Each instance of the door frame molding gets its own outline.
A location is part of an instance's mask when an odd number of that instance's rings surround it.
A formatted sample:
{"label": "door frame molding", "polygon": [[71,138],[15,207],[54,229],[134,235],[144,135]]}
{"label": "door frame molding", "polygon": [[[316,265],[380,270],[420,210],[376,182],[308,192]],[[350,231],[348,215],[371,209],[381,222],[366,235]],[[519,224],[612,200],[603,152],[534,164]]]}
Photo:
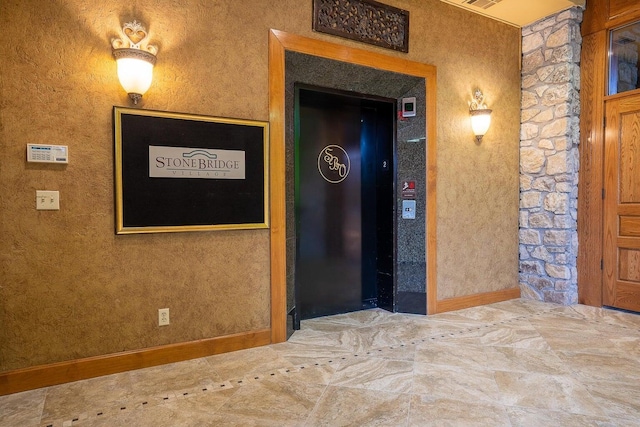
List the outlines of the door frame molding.
{"label": "door frame molding", "polygon": [[286,300],[286,204],[285,181],[286,177],[285,160],[285,51],[291,51],[378,69],[424,78],[425,82],[426,98],[426,178],[427,185],[426,216],[427,314],[435,314],[437,301],[436,270],[436,112],[436,67],[408,60],[398,56],[391,56],[296,35],[272,29],[269,35],[269,110],[270,132],[270,234],[271,312],[271,343],[285,342],[287,333],[286,322],[287,315]]}
{"label": "door frame molding", "polygon": [[580,117],[580,137],[579,152],[580,160],[578,194],[578,255],[577,262],[579,303],[599,307],[603,306],[603,272],[601,266],[604,261],[603,244],[604,240],[603,231],[604,199],[603,195],[604,179],[605,102],[616,97],[638,94],[640,90],[610,96],[606,95],[608,79],[608,51],[609,29],[632,23],[640,19],[640,5],[631,6],[630,0],[603,0],[589,2],[584,12],[581,28],[582,42],[581,58]]}
{"label": "door frame molding", "polygon": [[584,35],[581,54],[580,129],[580,139],[579,150],[580,164],[578,174],[578,216],[577,221],[578,243],[577,267],[578,277],[578,303],[588,305],[602,307],[602,277],[603,243],[604,125],[604,108],[606,85],[607,47],[607,32],[603,30],[593,34]]}

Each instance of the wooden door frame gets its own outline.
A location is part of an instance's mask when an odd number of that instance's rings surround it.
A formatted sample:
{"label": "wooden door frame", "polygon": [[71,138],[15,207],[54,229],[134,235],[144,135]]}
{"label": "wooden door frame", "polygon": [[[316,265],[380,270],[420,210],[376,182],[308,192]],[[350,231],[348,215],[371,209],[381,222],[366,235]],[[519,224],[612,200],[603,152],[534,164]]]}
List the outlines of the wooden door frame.
{"label": "wooden door frame", "polygon": [[581,59],[580,122],[580,138],[579,151],[580,161],[578,191],[578,212],[577,227],[579,244],[577,261],[578,279],[578,303],[599,307],[603,306],[604,222],[604,180],[605,102],[613,98],[632,95],[635,91],[607,97],[608,70],[608,34],[610,29],[640,20],[640,5],[631,6],[629,0],[588,0],[581,27],[582,39]]}
{"label": "wooden door frame", "polygon": [[598,32],[584,36],[581,55],[581,100],[579,156],[580,160],[578,187],[578,216],[577,220],[578,244],[577,268],[578,274],[578,302],[586,305],[602,307],[603,222],[604,125],[604,97],[606,89],[607,39],[607,32],[603,30]]}
{"label": "wooden door frame", "polygon": [[625,210],[620,199],[623,193],[621,189],[622,143],[622,113],[630,111],[630,106],[636,113],[640,107],[640,89],[606,97],[604,112],[606,117],[603,172],[604,176],[605,199],[603,205],[603,254],[602,301],[604,305],[631,310],[637,310],[637,303],[629,304],[629,299],[636,301],[638,297],[637,284],[621,278],[620,269],[620,248],[637,249],[637,238],[623,232],[624,228],[620,220],[621,210]]}
{"label": "wooden door frame", "polygon": [[286,218],[285,111],[285,52],[290,51],[358,65],[425,78],[426,100],[426,178],[427,185],[426,218],[427,314],[432,314],[436,312],[437,289],[436,284],[436,109],[436,67],[396,57],[291,34],[277,30],[271,30],[269,36],[269,109],[270,131],[270,220],[271,326],[271,343],[285,342],[287,333],[286,322],[287,315],[286,256]]}

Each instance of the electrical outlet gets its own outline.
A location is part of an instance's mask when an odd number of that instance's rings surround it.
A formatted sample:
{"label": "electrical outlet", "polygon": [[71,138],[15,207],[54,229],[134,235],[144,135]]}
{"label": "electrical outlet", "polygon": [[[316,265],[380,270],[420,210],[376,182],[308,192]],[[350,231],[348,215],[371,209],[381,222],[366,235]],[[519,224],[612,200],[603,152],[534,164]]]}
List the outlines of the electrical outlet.
{"label": "electrical outlet", "polygon": [[169,308],[158,309],[158,322],[159,326],[165,326],[170,324],[169,309]]}

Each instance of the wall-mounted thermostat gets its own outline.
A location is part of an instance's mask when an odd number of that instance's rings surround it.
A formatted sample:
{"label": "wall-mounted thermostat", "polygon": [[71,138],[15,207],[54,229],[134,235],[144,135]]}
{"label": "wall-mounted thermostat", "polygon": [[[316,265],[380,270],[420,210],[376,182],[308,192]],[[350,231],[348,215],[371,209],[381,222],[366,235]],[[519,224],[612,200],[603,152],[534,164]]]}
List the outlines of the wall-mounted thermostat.
{"label": "wall-mounted thermostat", "polygon": [[68,146],[67,146],[36,144],[27,144],[27,162],[53,163],[68,164]]}
{"label": "wall-mounted thermostat", "polygon": [[402,98],[402,117],[412,117],[416,116],[416,98],[414,97],[410,97],[408,98]]}

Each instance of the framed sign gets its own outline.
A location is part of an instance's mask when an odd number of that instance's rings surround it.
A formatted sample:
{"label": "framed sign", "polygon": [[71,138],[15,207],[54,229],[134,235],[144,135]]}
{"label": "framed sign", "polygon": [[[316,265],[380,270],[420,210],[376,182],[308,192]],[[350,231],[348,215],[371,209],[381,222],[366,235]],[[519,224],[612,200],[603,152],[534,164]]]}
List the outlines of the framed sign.
{"label": "framed sign", "polygon": [[176,113],[114,107],[115,170],[116,234],[171,232],[231,229],[255,229],[268,227],[268,122],[222,118]]}

